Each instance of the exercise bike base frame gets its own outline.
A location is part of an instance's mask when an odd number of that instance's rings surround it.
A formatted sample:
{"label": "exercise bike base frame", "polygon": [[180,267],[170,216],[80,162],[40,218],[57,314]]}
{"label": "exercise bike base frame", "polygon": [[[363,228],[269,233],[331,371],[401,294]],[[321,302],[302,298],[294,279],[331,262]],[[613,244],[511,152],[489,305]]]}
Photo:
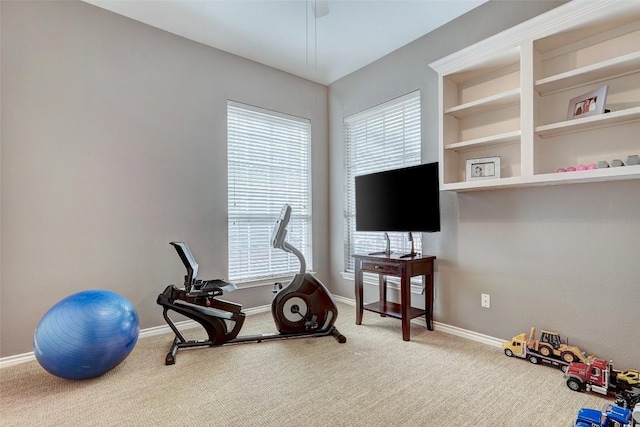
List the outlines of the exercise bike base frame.
{"label": "exercise bike base frame", "polygon": [[226,345],[237,345],[247,343],[260,343],[264,341],[275,340],[280,340],[302,338],[312,338],[332,336],[340,343],[345,343],[347,339],[338,330],[335,326],[331,326],[330,328],[324,331],[317,331],[310,333],[282,334],[278,333],[268,334],[262,334],[241,336],[226,342],[217,344],[209,340],[185,340],[176,335],[165,359],[165,365],[172,365],[176,363],[176,358],[178,350],[191,348],[204,347],[220,347]]}
{"label": "exercise bike base frame", "polygon": [[[225,345],[248,343],[258,343],[269,340],[280,340],[298,338],[333,336],[340,343],[346,343],[346,337],[340,333],[333,324],[326,328],[312,331],[263,334],[237,336],[245,320],[245,315],[241,310],[241,305],[217,298],[220,294],[214,290],[208,295],[195,298],[187,297],[185,291],[170,284],[158,298],[157,303],[163,306],[163,318],[174,333],[175,337],[165,359],[165,365],[171,365],[175,364],[177,352],[181,349],[200,347],[219,347]],[[208,334],[208,339],[187,340],[177,327],[169,315],[170,310],[187,317],[200,324]],[[236,324],[230,331],[226,326],[225,320],[230,320]]]}

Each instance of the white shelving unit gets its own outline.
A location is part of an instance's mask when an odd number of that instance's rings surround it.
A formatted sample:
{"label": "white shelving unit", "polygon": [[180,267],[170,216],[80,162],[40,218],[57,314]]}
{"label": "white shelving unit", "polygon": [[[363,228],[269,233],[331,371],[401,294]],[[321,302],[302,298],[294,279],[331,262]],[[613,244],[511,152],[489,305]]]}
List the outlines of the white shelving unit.
{"label": "white shelving unit", "polygon": [[[640,153],[640,0],[607,0],[593,1],[575,0],[431,64],[439,74],[440,136],[440,181],[442,190],[463,191],[625,179],[640,179],[640,165],[560,173],[557,169],[613,160]],[[580,118],[568,118],[569,100],[604,86],[609,86],[605,106],[611,112]],[[500,178],[471,181],[465,177],[467,159],[501,157]]]}
{"label": "white shelving unit", "polygon": [[467,103],[449,108],[445,111],[445,114],[458,118],[462,118],[471,115],[479,114],[513,104],[518,103],[520,99],[520,89],[516,88],[511,90]]}

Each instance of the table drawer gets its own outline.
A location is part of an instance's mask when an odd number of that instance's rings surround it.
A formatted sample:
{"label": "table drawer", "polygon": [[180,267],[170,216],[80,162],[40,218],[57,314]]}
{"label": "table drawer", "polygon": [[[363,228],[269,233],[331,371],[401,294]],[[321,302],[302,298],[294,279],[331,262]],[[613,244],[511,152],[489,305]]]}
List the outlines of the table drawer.
{"label": "table drawer", "polygon": [[362,262],[361,267],[362,271],[372,272],[380,274],[396,275],[400,275],[400,266],[396,265],[380,263],[370,262]]}

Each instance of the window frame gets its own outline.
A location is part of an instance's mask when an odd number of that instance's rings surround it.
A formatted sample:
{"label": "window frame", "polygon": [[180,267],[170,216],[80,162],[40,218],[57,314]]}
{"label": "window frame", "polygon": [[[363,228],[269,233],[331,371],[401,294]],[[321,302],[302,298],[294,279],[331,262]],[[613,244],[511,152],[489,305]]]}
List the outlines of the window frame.
{"label": "window frame", "polygon": [[[343,118],[344,152],[344,208],[343,213],[344,235],[344,264],[342,274],[344,278],[353,278],[354,269],[353,254],[359,251],[352,239],[359,235],[365,240],[366,252],[380,251],[385,248],[384,232],[375,233],[355,232],[355,189],[354,178],[358,175],[420,164],[422,159],[421,123],[422,119],[421,108],[421,90],[416,90],[355,114]],[[367,136],[367,130],[359,132],[365,134],[366,140],[354,141],[351,135],[354,130],[349,128],[368,127],[367,121],[374,121],[378,129],[382,120],[381,135],[375,135],[376,142],[383,145],[387,144],[385,133],[387,129],[385,123],[386,119],[398,120],[397,114],[401,115],[403,121],[410,115],[411,127],[408,132],[404,121],[401,129],[403,133],[401,147],[396,140],[389,144],[397,146],[394,154],[401,159],[389,165],[387,156],[383,156],[385,160],[370,168],[358,168],[357,163],[361,161],[351,157],[356,155],[354,145],[365,143],[375,138]],[[407,237],[407,233],[389,233],[392,251],[410,252],[410,243]],[[422,250],[422,233],[413,233],[414,244],[417,252]],[[411,155],[405,157],[408,142]],[[411,280],[417,284],[420,280]],[[410,136],[406,137],[407,131]],[[362,138],[362,134],[357,137]]]}
{"label": "window frame", "polygon": [[[313,267],[312,162],[311,119],[296,116],[234,101],[227,100],[227,183],[228,267],[229,280],[244,288],[263,285],[276,281],[289,279],[299,272],[299,263],[296,257],[286,252],[271,247],[271,233],[284,203],[292,204],[292,214],[288,229],[288,240],[304,254],[308,270]],[[288,169],[286,159],[273,153],[281,143],[285,145],[292,141],[305,145],[299,147],[300,162]],[[295,178],[295,190],[291,186],[292,179],[285,179],[272,189],[265,190],[264,183],[274,180],[252,178],[253,173],[295,175],[292,169],[303,171],[304,176]],[[242,227],[250,227],[243,232],[249,240],[252,232],[252,223],[261,230],[254,232],[261,240],[254,255],[250,246],[243,252],[238,252],[243,243],[237,231]],[[272,160],[277,160],[280,164],[272,162],[256,164],[242,163],[241,157],[246,157],[249,162],[270,152]],[[283,125],[284,132],[267,135],[264,128],[267,121],[276,129],[278,125]],[[242,182],[255,183],[253,188],[247,187],[246,199],[242,199],[242,191],[235,185]],[[252,256],[268,266],[266,270],[259,268],[251,272]],[[256,147],[252,139],[253,133],[259,141],[267,142],[252,157],[251,150]],[[252,195],[259,197],[255,204],[262,212],[255,215],[253,205],[248,209]],[[244,214],[238,214],[238,203],[244,203]],[[291,192],[302,195],[299,199],[291,200]],[[237,177],[242,173],[249,178],[245,182]],[[241,123],[243,119],[250,122],[252,118],[257,121],[253,123]],[[297,130],[284,129],[287,123]],[[266,222],[272,227],[265,232]],[[286,271],[281,270],[282,265],[286,265]],[[235,151],[248,149],[240,154]],[[268,244],[268,255],[264,250]]]}

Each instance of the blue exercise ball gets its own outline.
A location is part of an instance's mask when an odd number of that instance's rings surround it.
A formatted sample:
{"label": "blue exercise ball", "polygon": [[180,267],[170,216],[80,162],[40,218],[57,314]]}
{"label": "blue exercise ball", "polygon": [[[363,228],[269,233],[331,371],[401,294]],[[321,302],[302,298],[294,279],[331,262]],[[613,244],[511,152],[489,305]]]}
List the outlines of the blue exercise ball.
{"label": "blue exercise ball", "polygon": [[33,348],[37,360],[44,369],[55,376],[67,379],[85,379],[99,376],[121,363],[133,349],[139,337],[139,318],[134,306],[125,298],[116,293],[105,290],[87,290],[69,296],[60,301],[47,311],[39,323],[34,333]]}

